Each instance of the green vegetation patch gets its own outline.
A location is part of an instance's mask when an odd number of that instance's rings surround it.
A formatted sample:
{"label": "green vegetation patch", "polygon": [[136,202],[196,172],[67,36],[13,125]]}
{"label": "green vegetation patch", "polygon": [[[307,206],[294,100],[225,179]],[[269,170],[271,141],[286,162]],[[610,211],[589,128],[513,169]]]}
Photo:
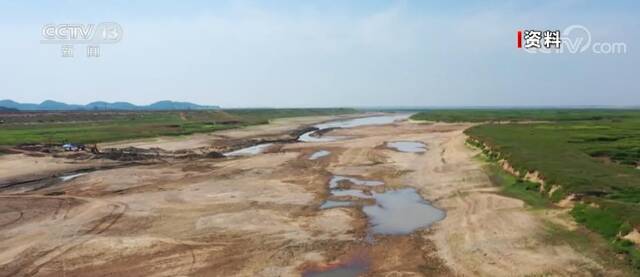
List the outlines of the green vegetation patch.
{"label": "green vegetation patch", "polygon": [[578,223],[582,223],[588,228],[599,233],[608,239],[613,239],[618,235],[620,228],[624,222],[619,218],[614,215],[614,213],[598,207],[593,207],[583,203],[577,203],[571,211],[571,214]]}
{"label": "green vegetation patch", "polygon": [[72,112],[24,112],[0,114],[0,145],[8,146],[31,143],[47,143],[51,144],[68,142],[79,143],[94,143],[119,140],[160,136],[175,136],[209,132],[252,125],[267,123],[271,120],[279,118],[303,116],[334,115],[339,114],[356,113],[354,109],[236,109],[232,110],[186,111],[134,112],[124,111],[120,112],[114,111],[96,112],[92,111]]}
{"label": "green vegetation patch", "polygon": [[503,195],[523,200],[525,203],[533,208],[548,208],[552,204],[550,200],[542,195],[540,191],[540,184],[529,182],[521,180],[511,175],[495,164],[490,162],[487,166],[489,177],[493,184],[499,186]]}
{"label": "green vegetation patch", "polygon": [[627,222],[623,222],[623,217],[618,216],[619,210],[610,210],[612,207],[603,207],[591,206],[583,203],[579,203],[572,209],[571,213],[577,222],[584,224],[587,228],[600,234],[610,242],[614,250],[621,254],[626,254],[626,258],[629,264],[631,264],[635,270],[640,270],[640,249],[630,241],[620,238],[619,235],[624,235],[632,230],[632,226]]}
{"label": "green vegetation patch", "polygon": [[[591,156],[591,150],[595,148],[604,149],[616,149],[617,145],[613,142],[576,142],[576,138],[583,137],[587,134],[592,136],[599,132],[603,135],[611,135],[611,132],[627,132],[629,136],[640,138],[640,133],[636,134],[636,129],[640,130],[640,121],[635,121],[620,123],[609,123],[609,129],[578,129],[572,128],[574,123],[524,124],[485,124],[468,129],[466,133],[472,137],[486,144],[495,151],[501,153],[518,171],[537,170],[542,174],[548,184],[560,184],[565,194],[574,193],[585,196],[621,201],[636,204],[640,203],[640,171],[633,166],[629,166],[610,157],[604,160],[597,156]],[[546,128],[550,125],[555,125],[554,129]]]}
{"label": "green vegetation patch", "polygon": [[[586,121],[611,120],[622,120],[630,118],[638,118],[640,115],[640,111],[636,110],[602,109],[435,109],[416,113],[410,119],[432,121],[455,122],[480,122],[503,121]],[[587,124],[583,127],[590,128]]]}

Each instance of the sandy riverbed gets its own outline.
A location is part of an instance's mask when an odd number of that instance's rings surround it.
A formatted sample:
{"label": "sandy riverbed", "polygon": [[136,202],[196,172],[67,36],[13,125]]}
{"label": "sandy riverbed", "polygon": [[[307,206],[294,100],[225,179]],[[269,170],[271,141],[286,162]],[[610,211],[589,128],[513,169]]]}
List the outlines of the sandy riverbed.
{"label": "sandy riverbed", "polygon": [[[38,191],[20,194],[0,194],[0,276],[7,276],[131,276],[300,276],[305,269],[331,268],[355,257],[367,260],[369,276],[503,276],[616,274],[564,244],[545,245],[541,235],[544,229],[543,220],[526,209],[521,201],[497,195],[478,163],[471,158],[477,153],[463,145],[465,124],[418,124],[404,122],[392,124],[330,131],[330,135],[347,136],[351,139],[332,142],[282,144],[263,154],[247,157],[170,161],[156,164],[97,171]],[[447,213],[446,218],[429,228],[420,229],[409,235],[374,236],[373,242],[366,240],[368,229],[366,217],[357,206],[318,210],[329,194],[327,184],[332,175],[344,175],[383,181],[385,189],[411,187]],[[279,122],[275,130],[266,126],[177,139],[135,142],[137,146],[166,147],[171,150],[206,146],[227,136],[249,137],[288,132],[312,121],[308,119]],[[424,142],[426,153],[403,153],[387,148],[385,143],[398,140]],[[332,154],[315,160],[309,160],[310,154],[326,149]],[[19,161],[26,156],[10,155]]]}

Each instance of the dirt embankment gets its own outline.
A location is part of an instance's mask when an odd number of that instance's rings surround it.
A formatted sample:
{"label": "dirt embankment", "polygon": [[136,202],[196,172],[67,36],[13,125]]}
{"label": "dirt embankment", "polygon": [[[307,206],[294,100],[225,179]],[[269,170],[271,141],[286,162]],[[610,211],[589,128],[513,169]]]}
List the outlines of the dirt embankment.
{"label": "dirt embankment", "polygon": [[[164,163],[97,171],[62,182],[41,191],[0,196],[0,276],[299,276],[303,270],[332,268],[357,259],[366,260],[366,276],[482,276],[579,275],[587,270],[600,274],[615,273],[562,243],[548,244],[544,239],[544,221],[526,209],[521,201],[498,195],[480,166],[471,157],[477,153],[464,146],[466,124],[411,124],[407,122],[332,131],[330,135],[346,136],[350,139],[335,142],[283,144],[264,154],[247,157],[193,160],[172,160]],[[430,229],[420,229],[408,235],[373,236],[373,244],[367,237],[370,225],[359,207],[347,207],[319,210],[320,206],[329,195],[328,182],[332,175],[344,175],[383,181],[385,189],[412,187],[436,206],[446,210],[448,216]],[[422,154],[397,152],[382,146],[394,140],[422,141],[427,145],[428,152]],[[328,149],[332,154],[316,160],[309,160],[310,153]],[[255,137],[260,138],[264,133],[258,130]],[[65,192],[57,196],[46,195],[56,192]],[[181,148],[192,144],[185,141]]]}
{"label": "dirt embankment", "polygon": [[[569,213],[576,203],[584,203],[583,199],[585,195],[578,193],[567,193],[562,191],[562,185],[546,181],[542,173],[536,170],[528,169],[517,169],[505,158],[503,154],[484,143],[474,138],[467,138],[467,143],[478,150],[484,155],[496,159],[500,159],[497,162],[501,167],[505,171],[513,176],[529,182],[539,184],[540,186],[539,190],[543,197],[552,199],[556,199],[554,206],[556,210],[548,213],[552,215],[546,219],[555,223],[566,227],[570,229],[575,229],[578,225],[569,214]],[[625,239],[637,245],[640,245],[640,236],[637,228],[633,228],[628,234],[618,234],[618,238]],[[593,202],[588,205],[598,205]],[[561,195],[553,195],[559,193]]]}

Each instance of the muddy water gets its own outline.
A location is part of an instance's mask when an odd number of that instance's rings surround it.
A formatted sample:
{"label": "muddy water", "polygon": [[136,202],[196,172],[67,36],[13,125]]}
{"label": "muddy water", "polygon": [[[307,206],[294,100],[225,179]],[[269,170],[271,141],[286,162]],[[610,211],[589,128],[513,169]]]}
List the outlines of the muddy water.
{"label": "muddy water", "polygon": [[319,136],[315,134],[318,131],[311,131],[301,135],[298,139],[299,141],[304,142],[330,142],[338,140],[345,139],[345,137],[333,136]]}
{"label": "muddy water", "polygon": [[340,197],[341,196],[348,196],[357,198],[368,199],[373,198],[373,196],[365,193],[361,190],[353,189],[347,189],[343,190],[341,189],[337,189],[331,191],[332,196]]}
{"label": "muddy water", "polygon": [[380,193],[374,193],[373,197],[376,201],[376,205],[367,206],[363,207],[363,211],[368,216],[373,233],[391,235],[408,234],[420,228],[428,227],[433,223],[442,219],[446,216],[443,211],[432,206],[419,195],[415,189],[408,188]]}
{"label": "muddy water", "polygon": [[387,147],[392,148],[396,150],[401,152],[414,153],[419,153],[426,152],[426,146],[424,143],[415,141],[393,141],[395,142],[390,142],[386,143]]}
{"label": "muddy water", "polygon": [[353,277],[360,276],[368,271],[370,266],[370,259],[368,253],[360,251],[354,256],[348,259],[335,264],[326,265],[321,268],[309,269],[303,272],[302,277]]}
{"label": "muddy water", "polygon": [[79,173],[75,174],[68,175],[62,176],[60,176],[59,179],[64,182],[69,181],[78,177],[88,174],[89,173]]}
{"label": "muddy water", "polygon": [[390,124],[396,121],[407,119],[411,114],[396,114],[394,115],[373,116],[346,120],[341,120],[318,124],[313,126],[319,129],[318,131],[312,131],[302,134],[298,139],[299,141],[306,142],[323,142],[334,141],[344,139],[344,137],[328,136],[318,136],[314,133],[324,130],[334,128],[352,128],[361,126]]}
{"label": "muddy water", "polygon": [[382,185],[385,183],[384,182],[373,180],[365,180],[352,177],[342,176],[338,175],[334,175],[330,180],[329,184],[329,188],[332,189],[336,188],[339,184],[339,183],[343,181],[347,181],[351,183],[356,185],[371,186],[377,186]]}
{"label": "muddy water", "polygon": [[249,156],[256,155],[262,153],[268,148],[274,144],[271,143],[267,143],[263,144],[260,144],[244,148],[227,153],[223,154],[228,157],[241,156]]}
{"label": "muddy water", "polygon": [[[329,186],[331,195],[337,197],[346,196],[364,199],[371,199],[373,198],[372,194],[368,194],[361,190],[357,189],[341,189],[337,188],[340,183],[344,181],[348,182],[354,185],[367,186],[377,186],[384,185],[384,182],[381,181],[360,179],[346,176],[334,175],[329,182]],[[328,209],[338,207],[354,206],[354,203],[350,201],[342,201],[326,200],[320,207],[320,209]]]}
{"label": "muddy water", "polygon": [[[374,199],[377,204],[362,207],[363,212],[367,215],[371,229],[372,234],[395,235],[399,235],[408,234],[420,228],[428,227],[435,222],[443,219],[446,215],[443,211],[432,206],[419,195],[415,189],[409,188],[386,191],[381,193],[375,192],[368,192],[358,189],[338,189],[339,182],[346,181],[352,184],[364,186],[377,186],[384,185],[382,181],[366,180],[346,176],[334,175],[329,182],[329,187],[331,196],[338,197],[346,196],[363,199]],[[355,204],[350,201],[341,201],[327,200],[321,205],[320,209],[327,209],[337,207],[353,206]]]}
{"label": "muddy water", "polygon": [[327,156],[331,154],[331,152],[324,150],[320,150],[318,151],[313,153],[309,158],[309,160],[316,160],[323,157]]}
{"label": "muddy water", "polygon": [[352,206],[353,204],[353,202],[349,201],[342,201],[326,200],[320,207],[320,209],[327,209],[339,207],[345,207]]}
{"label": "muddy water", "polygon": [[72,172],[66,173],[60,176],[51,176],[31,181],[21,182],[10,184],[6,184],[0,185],[0,191],[7,194],[18,193],[24,193],[39,190],[59,184],[73,180],[81,176],[89,174],[89,173],[100,169],[83,169],[84,172]]}
{"label": "muddy water", "polygon": [[357,263],[355,264],[348,264],[339,266],[335,268],[324,271],[308,271],[301,276],[305,277],[355,277],[359,276],[367,271],[368,267],[366,263]]}

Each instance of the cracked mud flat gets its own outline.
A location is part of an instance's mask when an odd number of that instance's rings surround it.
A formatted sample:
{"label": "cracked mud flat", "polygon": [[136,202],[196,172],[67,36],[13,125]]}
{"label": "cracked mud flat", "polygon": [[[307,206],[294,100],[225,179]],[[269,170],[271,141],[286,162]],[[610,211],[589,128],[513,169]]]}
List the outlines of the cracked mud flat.
{"label": "cracked mud flat", "polygon": [[[545,230],[542,220],[526,210],[521,201],[497,195],[479,165],[472,158],[475,153],[464,145],[466,124],[440,124],[424,125],[402,122],[377,126],[366,126],[331,131],[326,135],[350,138],[342,141],[281,144],[260,155],[232,158],[173,161],[157,164],[95,171],[37,191],[25,193],[0,194],[0,276],[293,276],[330,271],[350,264],[365,265],[364,276],[495,276],[616,274],[566,245],[560,244],[546,245],[540,235]],[[436,207],[446,211],[446,217],[429,228],[422,228],[405,235],[374,235],[373,242],[365,240],[370,229],[366,215],[358,205],[320,209],[321,204],[330,197],[329,182],[333,175],[350,176],[365,180],[379,180],[385,184],[370,189],[397,190],[411,188]],[[158,139],[150,143],[181,149],[212,144],[223,139],[220,134],[214,139],[200,135],[178,139]],[[429,144],[428,150],[420,155],[395,151],[384,146],[387,141],[417,141]],[[256,129],[237,130],[225,134],[240,137],[259,136],[271,131],[264,126]],[[299,126],[300,121],[278,122],[277,132],[287,132]],[[331,155],[313,161],[307,158],[319,150],[331,151]],[[40,160],[58,166],[60,161]],[[45,195],[57,192],[65,192],[57,196]]]}

